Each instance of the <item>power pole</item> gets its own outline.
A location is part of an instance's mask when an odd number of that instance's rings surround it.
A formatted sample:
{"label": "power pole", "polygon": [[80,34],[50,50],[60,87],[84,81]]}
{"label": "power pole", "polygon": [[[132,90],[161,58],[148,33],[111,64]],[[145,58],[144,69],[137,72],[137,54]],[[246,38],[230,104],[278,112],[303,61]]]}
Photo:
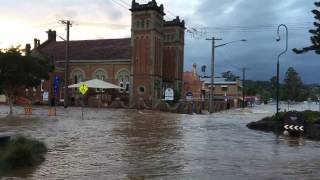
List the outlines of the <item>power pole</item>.
{"label": "power pole", "polygon": [[67,108],[68,106],[68,94],[69,76],[69,62],[70,64],[69,55],[69,50],[70,32],[70,28],[72,25],[72,23],[68,20],[60,20],[61,23],[66,25],[66,42],[65,59],[65,81],[64,98],[64,108]]}
{"label": "power pole", "polygon": [[221,39],[217,39],[213,37],[214,38],[209,39],[209,38],[205,40],[209,40],[212,41],[212,52],[211,69],[211,82],[209,98],[209,113],[213,113],[214,111],[214,87],[213,89],[214,83],[214,68],[215,54],[214,50],[216,46],[215,45],[215,41],[218,40],[223,40]]}
{"label": "power pole", "polygon": [[243,89],[242,92],[243,100],[242,107],[245,108],[245,87],[246,75],[245,77],[246,73],[246,68],[244,68],[242,69],[243,73],[243,83],[242,81],[243,85]]}

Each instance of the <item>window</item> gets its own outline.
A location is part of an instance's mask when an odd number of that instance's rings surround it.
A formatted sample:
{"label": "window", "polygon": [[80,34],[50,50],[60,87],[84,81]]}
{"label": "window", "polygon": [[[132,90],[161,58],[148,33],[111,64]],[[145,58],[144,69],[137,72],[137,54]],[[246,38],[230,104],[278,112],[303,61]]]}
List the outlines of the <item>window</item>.
{"label": "window", "polygon": [[136,21],[136,28],[140,28],[140,21]]}
{"label": "window", "polygon": [[118,82],[120,87],[124,88],[119,90],[121,91],[119,92],[129,92],[130,76],[130,74],[128,70],[122,70],[118,72],[117,77]]}
{"label": "window", "polygon": [[73,80],[75,84],[78,83],[85,81],[84,80],[84,72],[83,71],[78,69],[78,70],[73,71],[72,75],[73,74],[72,78],[73,76]]}
{"label": "window", "polygon": [[138,93],[140,94],[144,94],[145,92],[145,87],[143,86],[139,86],[138,89]]}
{"label": "window", "polygon": [[98,69],[97,71],[96,69],[95,76],[94,78],[105,81],[106,80],[107,80],[105,71],[101,69]]}
{"label": "window", "polygon": [[143,19],[141,22],[141,28],[144,28],[145,23]]}
{"label": "window", "polygon": [[[100,69],[96,70],[93,76],[93,78],[100,79],[98,80],[106,81],[107,79],[106,73],[103,69]],[[103,89],[101,89],[97,88],[96,91],[97,92],[103,92]]]}
{"label": "window", "polygon": [[222,91],[227,92],[228,88],[229,87],[222,87]]}

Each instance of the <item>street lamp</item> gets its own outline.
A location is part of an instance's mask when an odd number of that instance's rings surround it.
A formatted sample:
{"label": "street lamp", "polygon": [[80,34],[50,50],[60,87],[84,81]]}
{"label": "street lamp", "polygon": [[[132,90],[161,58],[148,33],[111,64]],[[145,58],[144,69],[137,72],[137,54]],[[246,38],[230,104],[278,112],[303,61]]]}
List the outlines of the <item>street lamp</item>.
{"label": "street lamp", "polygon": [[279,111],[279,65],[280,67],[279,62],[280,56],[281,56],[287,52],[288,48],[288,29],[286,25],[284,24],[280,24],[278,27],[277,32],[278,38],[276,39],[278,43],[281,39],[280,34],[280,27],[284,27],[286,31],[286,46],[285,50],[280,53],[277,58],[277,85],[276,94],[277,98],[276,111],[276,115],[278,115]]}
{"label": "street lamp", "polygon": [[214,105],[214,94],[213,90],[214,82],[214,62],[215,56],[214,49],[220,47],[233,43],[242,41],[243,42],[248,41],[244,39],[240,40],[232,41],[227,43],[221,44],[216,46],[215,43],[216,40],[223,40],[221,39],[217,39],[213,37],[214,38],[209,38],[205,39],[208,40],[212,41],[212,52],[211,69],[211,82],[209,98],[209,113],[213,113]]}

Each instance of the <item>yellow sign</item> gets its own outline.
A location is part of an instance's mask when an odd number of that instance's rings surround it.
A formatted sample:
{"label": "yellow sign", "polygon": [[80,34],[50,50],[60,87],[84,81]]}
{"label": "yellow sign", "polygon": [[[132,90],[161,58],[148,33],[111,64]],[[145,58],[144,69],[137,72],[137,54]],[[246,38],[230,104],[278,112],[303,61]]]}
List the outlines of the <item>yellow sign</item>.
{"label": "yellow sign", "polygon": [[87,93],[88,89],[88,85],[86,84],[81,84],[79,88],[80,93],[83,95],[85,95]]}

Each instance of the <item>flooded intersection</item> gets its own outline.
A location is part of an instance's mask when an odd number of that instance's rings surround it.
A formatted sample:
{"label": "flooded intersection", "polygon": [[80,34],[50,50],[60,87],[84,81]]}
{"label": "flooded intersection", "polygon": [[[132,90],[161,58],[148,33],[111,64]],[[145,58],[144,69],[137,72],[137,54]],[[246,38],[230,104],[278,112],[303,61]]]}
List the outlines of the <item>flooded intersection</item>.
{"label": "flooded intersection", "polygon": [[[45,162],[36,169],[16,176],[22,176],[32,179],[293,179],[318,179],[320,172],[320,157],[318,157],[320,142],[300,139],[287,138],[270,133],[248,130],[246,124],[272,114],[270,106],[262,106],[251,109],[235,110],[208,115],[182,115],[145,111],[101,109],[85,109],[85,118],[81,121],[81,108],[58,108],[58,117],[48,118],[45,111],[39,107],[34,110],[36,118],[27,120],[0,121],[0,131],[18,134],[25,134],[45,141],[49,148]],[[2,106],[0,113],[6,112],[6,107]],[[22,109],[17,108],[16,113],[22,113]]]}

